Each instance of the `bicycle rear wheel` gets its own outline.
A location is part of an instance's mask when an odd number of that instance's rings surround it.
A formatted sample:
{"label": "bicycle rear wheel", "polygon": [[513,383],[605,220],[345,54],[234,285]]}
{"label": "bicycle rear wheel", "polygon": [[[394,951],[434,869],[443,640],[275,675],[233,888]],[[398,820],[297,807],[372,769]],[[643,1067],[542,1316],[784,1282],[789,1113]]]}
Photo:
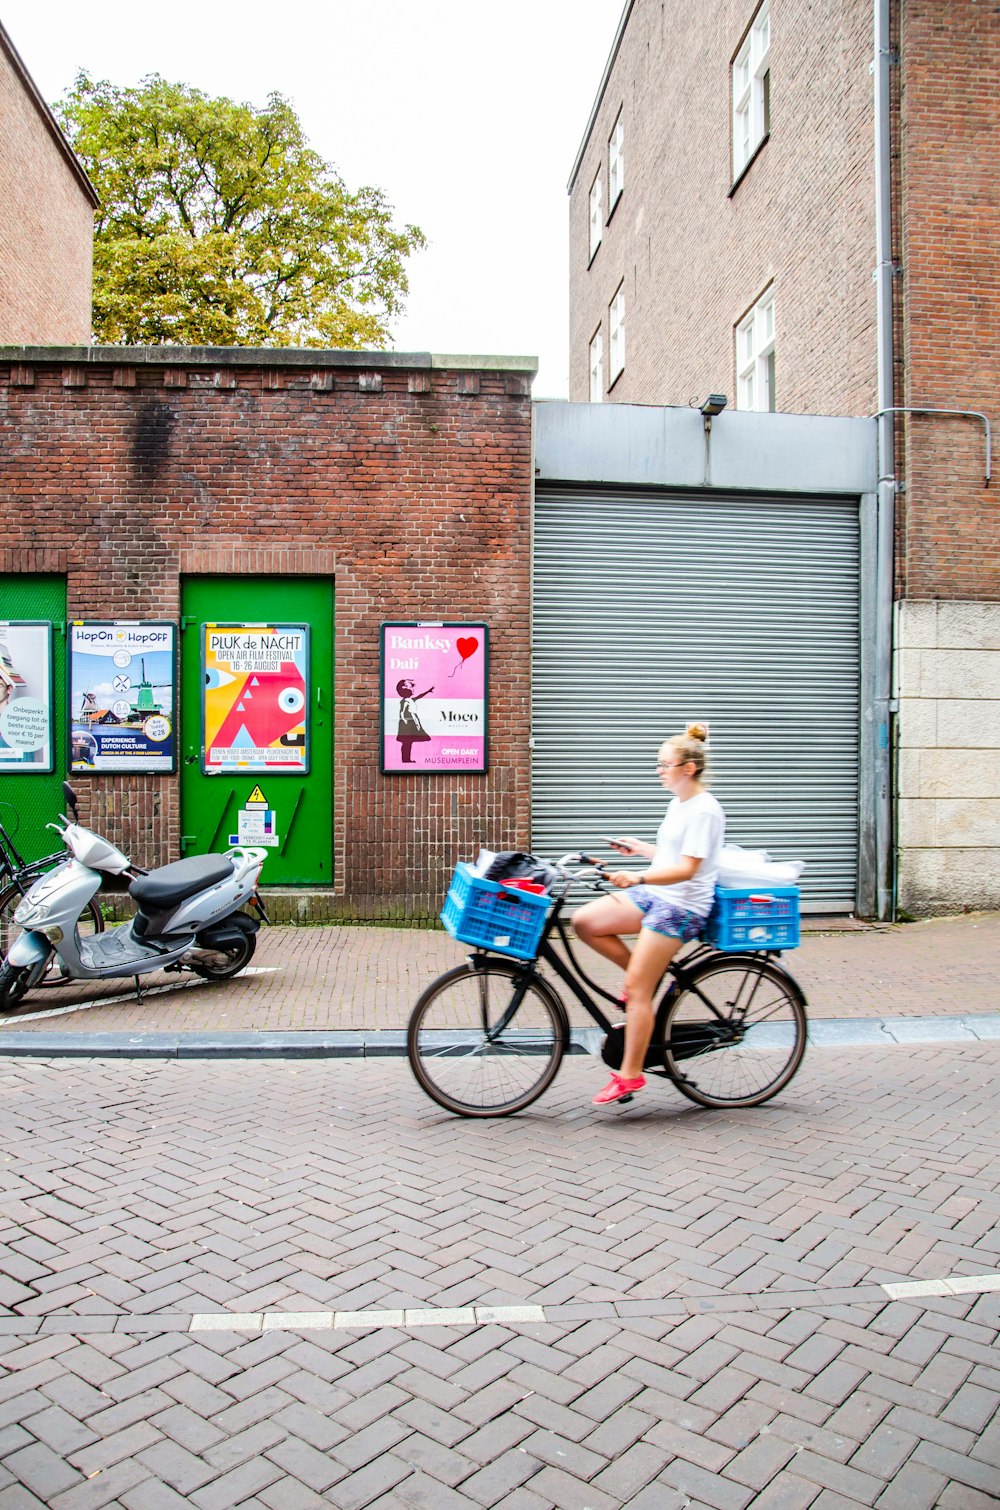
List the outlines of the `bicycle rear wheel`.
{"label": "bicycle rear wheel", "polygon": [[780,967],[765,959],[719,955],[707,959],[683,984],[666,1019],[664,1038],[664,1065],[682,1094],[702,1106],[739,1108],[760,1105],[779,1093],[796,1073],[806,1048],[807,1026],[804,998],[795,981]]}
{"label": "bicycle rear wheel", "polygon": [[[11,883],[0,894],[0,961],[5,959],[13,943],[23,930],[14,921],[14,914],[23,897],[21,890]],[[90,937],[105,930],[104,919],[96,899],[90,899],[80,916],[78,926],[81,936]],[[49,968],[34,987],[39,987],[62,984],[66,979],[57,968]]]}
{"label": "bicycle rear wheel", "polygon": [[568,1040],[568,1025],[561,1002],[548,985],[538,977],[530,978],[515,1011],[510,1009],[523,976],[519,967],[491,958],[475,965],[465,964],[437,978],[419,998],[410,1020],[407,1041],[408,1060],[420,1086],[439,1105],[454,1114],[471,1117],[497,1117],[519,1112],[541,1096],[556,1075]]}

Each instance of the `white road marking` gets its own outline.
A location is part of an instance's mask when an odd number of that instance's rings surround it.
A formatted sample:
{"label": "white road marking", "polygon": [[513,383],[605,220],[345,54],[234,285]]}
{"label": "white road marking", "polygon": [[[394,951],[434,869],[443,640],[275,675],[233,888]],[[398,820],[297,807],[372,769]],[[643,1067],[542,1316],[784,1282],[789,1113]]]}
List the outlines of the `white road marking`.
{"label": "white road marking", "polygon": [[430,1326],[467,1326],[542,1322],[546,1319],[543,1307],[534,1305],[351,1311],[326,1311],[306,1313],[267,1312],[263,1313],[199,1313],[192,1317],[189,1331],[216,1330],[307,1330],[332,1329],[359,1330],[386,1327],[404,1328]]}
{"label": "white road marking", "polygon": [[[127,992],[17,1016],[0,1023],[0,1032],[4,1028],[15,1028],[24,1023],[69,1015],[95,1008],[128,1002],[135,1003],[135,992],[134,987]],[[198,977],[142,988],[142,997],[174,992],[195,987],[216,984]],[[241,975],[277,973],[282,967],[274,966],[246,966]]]}
{"label": "white road marking", "polygon": [[881,1286],[892,1299],[917,1298],[921,1296],[949,1296],[1000,1291],[1000,1272],[975,1276],[956,1275],[949,1279],[885,1283]]}

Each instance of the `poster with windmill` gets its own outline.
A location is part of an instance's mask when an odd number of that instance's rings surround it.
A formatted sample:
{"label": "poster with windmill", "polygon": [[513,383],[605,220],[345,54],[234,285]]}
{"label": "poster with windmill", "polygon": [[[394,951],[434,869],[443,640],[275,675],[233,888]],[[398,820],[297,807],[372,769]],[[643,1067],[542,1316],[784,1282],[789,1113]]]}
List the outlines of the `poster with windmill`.
{"label": "poster with windmill", "polygon": [[176,737],[176,629],[173,624],[158,622],[86,621],[70,625],[71,768],[91,772],[171,773],[175,767]]}

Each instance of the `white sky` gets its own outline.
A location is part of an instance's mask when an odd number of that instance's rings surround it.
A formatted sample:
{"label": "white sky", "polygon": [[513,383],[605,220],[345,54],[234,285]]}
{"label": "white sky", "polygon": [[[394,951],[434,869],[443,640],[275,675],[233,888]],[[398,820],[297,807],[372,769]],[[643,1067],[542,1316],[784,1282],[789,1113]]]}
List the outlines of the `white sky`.
{"label": "white sky", "polygon": [[409,261],[410,289],[407,311],[392,335],[396,350],[538,356],[535,397],[566,397],[568,324],[567,184],[625,0],[423,0],[299,0],[295,3],[174,0],[156,6],[121,0],[0,0],[0,18],[44,97],[52,103],[71,83],[78,68],[125,86],[152,72],[261,106],[272,89],[284,94],[296,107],[312,146],[338,169],[351,189],[370,182],[384,190],[400,222],[420,224],[430,245]]}

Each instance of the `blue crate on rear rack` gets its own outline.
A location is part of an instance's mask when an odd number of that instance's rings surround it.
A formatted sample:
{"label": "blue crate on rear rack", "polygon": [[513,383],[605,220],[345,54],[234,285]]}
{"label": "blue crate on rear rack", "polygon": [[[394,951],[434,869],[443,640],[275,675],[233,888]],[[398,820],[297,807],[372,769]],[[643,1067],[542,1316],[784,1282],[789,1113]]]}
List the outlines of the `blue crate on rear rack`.
{"label": "blue crate on rear rack", "polygon": [[441,920],[449,934],[457,940],[478,947],[522,959],[530,959],[535,956],[551,901],[550,896],[520,891],[505,890],[501,884],[478,877],[470,865],[460,862],[456,867],[441,915]]}
{"label": "blue crate on rear rack", "polygon": [[755,950],[781,951],[796,948],[800,939],[799,887],[784,887],[734,888],[716,887],[714,906],[706,924],[705,938],[718,949],[725,952]]}

